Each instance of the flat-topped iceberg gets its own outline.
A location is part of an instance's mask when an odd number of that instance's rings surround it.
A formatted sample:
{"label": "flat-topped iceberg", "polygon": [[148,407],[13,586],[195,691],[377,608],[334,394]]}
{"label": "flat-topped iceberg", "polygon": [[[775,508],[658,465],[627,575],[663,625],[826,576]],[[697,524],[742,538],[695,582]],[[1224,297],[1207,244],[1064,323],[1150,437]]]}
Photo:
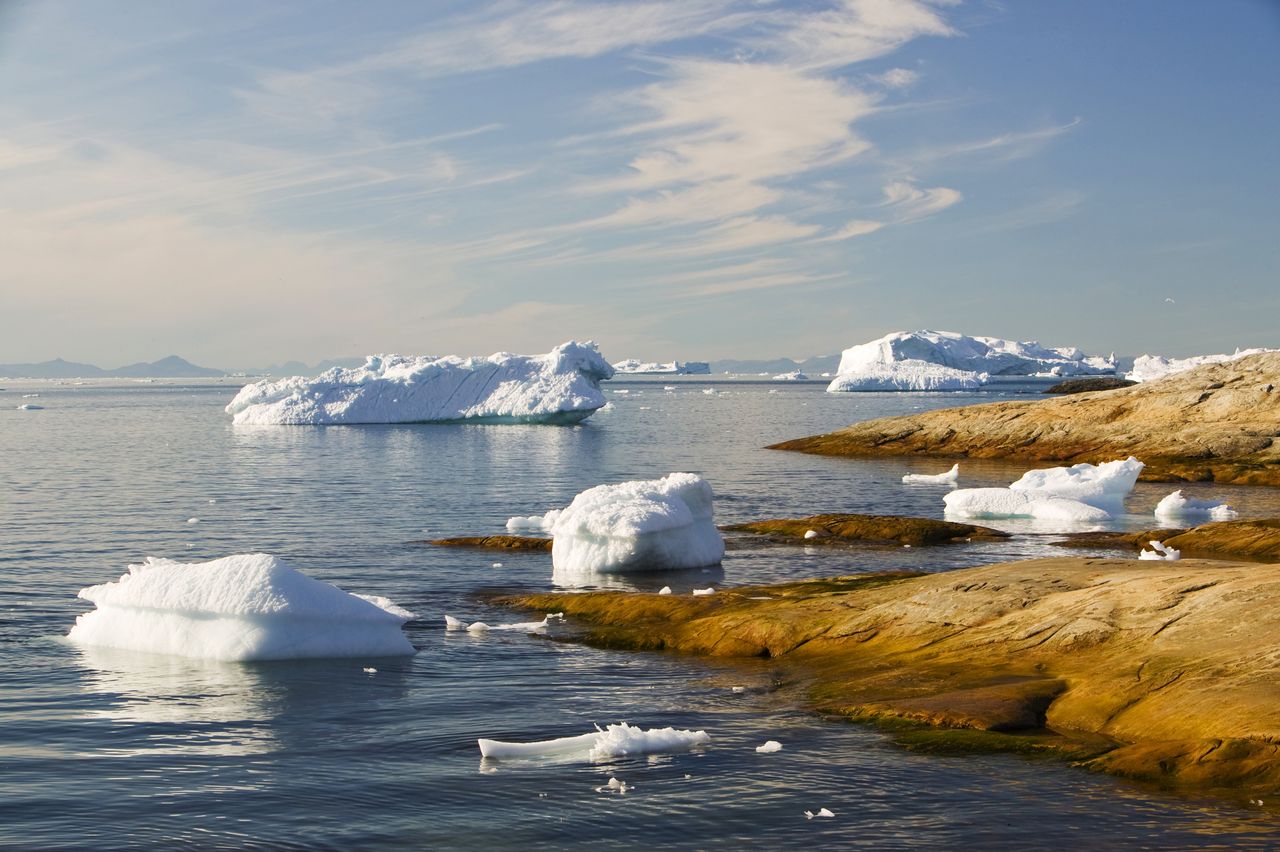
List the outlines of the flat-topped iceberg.
{"label": "flat-topped iceberg", "polygon": [[1202,366],[1229,362],[1251,355],[1274,350],[1259,348],[1241,350],[1237,349],[1233,354],[1219,354],[1195,356],[1184,358],[1170,358],[1145,354],[1135,358],[1133,368],[1123,376],[1130,381],[1143,382],[1153,381]]}
{"label": "flat-topped iceberg", "polygon": [[141,565],[132,565],[118,581],[84,588],[78,596],[95,604],[95,609],[78,617],[67,638],[77,644],[224,661],[272,660],[302,658],[400,656],[416,653],[400,626],[415,615],[382,598],[358,596],[289,568],[273,556],[262,553],[235,555],[203,563],[188,564],[150,557]]}
{"label": "flat-topped iceberg", "polygon": [[552,553],[554,570],[561,575],[700,568],[718,564],[724,555],[724,542],[713,520],[713,493],[710,485],[699,476],[687,473],[673,473],[661,478],[598,486],[579,493],[566,508],[549,512],[541,518],[516,518],[508,522],[508,528],[549,530],[553,538]]}
{"label": "flat-topped iceberg", "polygon": [[827,389],[832,392],[871,390],[960,390],[974,388],[986,383],[991,376],[1027,376],[1042,374],[1058,376],[1110,374],[1115,370],[1114,357],[1104,358],[1087,356],[1077,348],[1049,348],[1032,341],[1024,342],[988,337],[974,337],[952,332],[923,330],[912,332],[895,332],[873,341],[844,349],[836,376]]}
{"label": "flat-topped iceberg", "polygon": [[637,359],[628,359],[611,365],[617,374],[646,375],[706,375],[710,373],[710,364],[706,362],[692,361],[683,362],[679,361],[667,362],[643,362]]}
{"label": "flat-topped iceberg", "polygon": [[312,425],[473,421],[491,423],[528,423],[571,424],[581,421],[606,404],[599,382],[614,376],[613,367],[602,357],[594,343],[567,342],[544,355],[527,356],[499,353],[483,358],[381,355],[369,357],[363,367],[347,369],[336,367],[314,378],[298,377],[261,381],[245,386],[226,408],[237,425]]}

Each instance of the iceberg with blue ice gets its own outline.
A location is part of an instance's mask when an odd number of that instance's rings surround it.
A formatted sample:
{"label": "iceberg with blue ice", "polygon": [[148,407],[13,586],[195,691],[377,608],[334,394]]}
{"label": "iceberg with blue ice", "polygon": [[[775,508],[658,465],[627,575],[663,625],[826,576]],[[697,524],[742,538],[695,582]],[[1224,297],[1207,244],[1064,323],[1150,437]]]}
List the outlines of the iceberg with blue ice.
{"label": "iceberg with blue ice", "polygon": [[836,376],[828,387],[828,392],[871,391],[933,391],[974,389],[987,383],[992,376],[1024,376],[1045,375],[1064,376],[1113,374],[1115,370],[1115,357],[1104,358],[1087,356],[1077,348],[1050,348],[1033,341],[1014,341],[998,338],[969,336],[953,332],[923,330],[912,332],[894,332],[879,339],[844,349]]}
{"label": "iceberg with blue ice", "polygon": [[512,518],[507,524],[508,529],[538,530],[553,535],[552,555],[554,571],[561,577],[636,571],[692,569],[717,565],[724,556],[724,541],[713,521],[713,494],[710,484],[695,474],[673,473],[658,479],[597,486],[579,493],[567,507],[540,516]]}
{"label": "iceberg with blue ice", "polygon": [[259,553],[234,555],[203,563],[188,564],[155,557],[133,566],[117,581],[81,589],[79,597],[93,603],[96,608],[79,616],[66,638],[75,644],[222,661],[276,660],[306,658],[404,656],[416,653],[400,627],[415,615],[380,597],[355,595],[289,568],[274,556]]}
{"label": "iceberg with blue ice", "polygon": [[525,356],[502,352],[486,357],[375,355],[359,368],[336,367],[314,378],[299,377],[261,381],[245,386],[225,409],[237,425],[311,425],[452,422],[573,424],[582,421],[607,403],[599,383],[614,376],[614,368],[602,357],[594,343],[566,342],[545,355]]}

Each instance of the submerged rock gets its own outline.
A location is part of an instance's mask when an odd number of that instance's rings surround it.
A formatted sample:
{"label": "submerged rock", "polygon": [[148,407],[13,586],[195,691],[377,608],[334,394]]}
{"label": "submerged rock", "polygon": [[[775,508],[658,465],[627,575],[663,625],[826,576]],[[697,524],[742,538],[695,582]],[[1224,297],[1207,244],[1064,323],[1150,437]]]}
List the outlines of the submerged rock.
{"label": "submerged rock", "polygon": [[[1280,614],[1280,567],[1204,561],[1142,562],[1132,559],[1052,558],[923,575],[875,575],[723,590],[709,598],[610,592],[506,597],[505,604],[564,611],[588,643],[615,648],[673,650],[719,657],[771,657],[787,667],[804,703],[814,710],[860,719],[940,726],[963,744],[978,734],[1022,751],[1047,746],[1109,772],[1174,784],[1274,789],[1280,778]],[[1000,732],[1029,732],[1041,738],[1001,737]]]}
{"label": "submerged rock", "polygon": [[512,535],[491,535],[489,536],[457,537],[444,538],[417,542],[439,546],[488,549],[540,551],[550,552],[553,539]]}
{"label": "submerged rock", "polygon": [[1111,390],[1135,385],[1139,383],[1132,380],[1116,377],[1090,377],[1086,378],[1074,378],[1059,382],[1041,392],[1047,394],[1059,394],[1063,395],[1095,391]]}
{"label": "submerged rock", "polygon": [[987,527],[922,518],[855,514],[824,514],[796,519],[771,519],[723,526],[723,530],[760,534],[774,542],[792,544],[834,544],[854,542],[887,543],[922,545],[1007,538],[1008,534]]}
{"label": "submerged rock", "polygon": [[1203,367],[1133,387],[1033,401],[1007,401],[871,420],[831,433],[783,442],[770,448],[842,456],[917,456],[999,458],[1058,463],[1101,462],[1134,454],[1147,464],[1141,478],[1148,481],[1214,481],[1239,484],[1280,486],[1280,352],[1270,352]]}

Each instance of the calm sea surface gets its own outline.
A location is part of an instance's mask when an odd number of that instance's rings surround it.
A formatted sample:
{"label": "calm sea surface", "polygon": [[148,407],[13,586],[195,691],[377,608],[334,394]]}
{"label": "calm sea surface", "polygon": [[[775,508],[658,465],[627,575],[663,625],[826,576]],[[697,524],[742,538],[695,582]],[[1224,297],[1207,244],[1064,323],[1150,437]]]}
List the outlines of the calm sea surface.
{"label": "calm sea surface", "polygon": [[[690,470],[714,485],[719,522],[835,511],[941,516],[941,489],[900,485],[902,472],[942,472],[950,463],[832,459],[762,450],[763,445],[872,417],[1009,396],[1016,385],[976,394],[826,395],[822,386],[698,378],[611,382],[611,406],[579,427],[490,426],[232,427],[222,409],[237,388],[232,383],[5,384],[0,397],[0,844],[16,848],[226,847],[369,848],[720,847],[921,846],[960,848],[1276,846],[1280,818],[1226,801],[1177,798],[1061,765],[1002,756],[944,758],[909,754],[872,729],[798,713],[765,691],[779,664],[718,665],[666,655],[605,652],[518,634],[446,635],[442,615],[500,623],[528,617],[486,607],[474,598],[478,590],[555,588],[549,556],[436,549],[413,542],[430,537],[501,532],[509,516],[542,513],[592,485]],[[405,629],[420,653],[407,659],[220,664],[71,647],[61,638],[88,604],[75,598],[80,587],[113,580],[148,554],[193,562],[259,550],[350,591],[383,595],[419,614]],[[846,550],[761,548],[730,550],[720,571],[612,580],[620,588],[732,585],[905,567],[938,570],[1062,552],[1035,528],[1011,526],[1023,534],[996,546]],[[620,719],[642,726],[705,729],[713,739],[704,751],[599,764],[539,762],[481,764],[476,737],[529,740],[577,734]],[[1194,487],[1188,493],[1228,499],[1246,515],[1280,512],[1275,491]],[[1116,528],[1149,526],[1151,509],[1170,487],[1139,484]],[[1008,484],[1022,467],[962,463],[964,486]],[[633,786],[624,796],[598,790],[613,775]],[[753,751],[768,738],[784,743],[780,754]],[[834,810],[835,819],[806,820],[803,811]]]}

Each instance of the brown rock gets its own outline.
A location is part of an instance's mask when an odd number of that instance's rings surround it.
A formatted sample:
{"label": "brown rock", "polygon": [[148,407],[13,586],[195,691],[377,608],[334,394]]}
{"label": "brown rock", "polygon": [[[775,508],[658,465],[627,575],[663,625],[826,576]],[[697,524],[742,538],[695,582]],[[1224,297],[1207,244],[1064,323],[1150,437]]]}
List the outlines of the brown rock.
{"label": "brown rock", "polygon": [[1117,390],[1084,393],[1036,401],[1007,401],[866,421],[829,434],[787,441],[770,447],[829,455],[854,456],[936,456],[956,458],[1005,458],[1057,464],[1097,463],[1134,455],[1148,464],[1141,478],[1150,481],[1213,481],[1241,484],[1280,486],[1280,352],[1258,354],[1224,364],[1206,366],[1160,380]]}
{"label": "brown rock", "polygon": [[722,591],[708,598],[609,592],[508,597],[504,602],[543,611],[563,610],[591,643],[619,648],[664,649],[722,657],[771,657],[787,668],[785,680],[802,685],[801,698],[811,709],[865,719],[897,719],[989,732],[1044,727],[1077,746],[1074,755],[1103,753],[1088,765],[1107,771],[1174,784],[1275,788],[1280,774],[1280,566],[1203,561],[1143,562],[1131,559],[1059,558],[995,565],[940,574],[849,577]]}
{"label": "brown rock", "polygon": [[[817,545],[854,542],[891,543],[922,545],[1007,538],[1008,534],[987,527],[921,518],[854,514],[823,514],[796,519],[773,519],[723,526],[722,530],[760,534],[777,543]],[[819,533],[816,537],[804,538],[809,530]]]}
{"label": "brown rock", "polygon": [[416,542],[440,546],[508,550],[551,551],[552,539],[509,535],[492,535],[480,537],[455,537]]}
{"label": "brown rock", "polygon": [[1186,556],[1239,559],[1263,562],[1280,562],[1280,519],[1254,519],[1207,523],[1189,530],[1160,528],[1134,533],[1102,532],[1070,535],[1057,543],[1073,547],[1145,548],[1151,540],[1160,541],[1181,551]]}
{"label": "brown rock", "polygon": [[1041,392],[1045,394],[1072,394],[1086,392],[1109,390],[1133,386],[1139,383],[1134,381],[1117,377],[1088,377],[1068,379],[1057,383]]}

